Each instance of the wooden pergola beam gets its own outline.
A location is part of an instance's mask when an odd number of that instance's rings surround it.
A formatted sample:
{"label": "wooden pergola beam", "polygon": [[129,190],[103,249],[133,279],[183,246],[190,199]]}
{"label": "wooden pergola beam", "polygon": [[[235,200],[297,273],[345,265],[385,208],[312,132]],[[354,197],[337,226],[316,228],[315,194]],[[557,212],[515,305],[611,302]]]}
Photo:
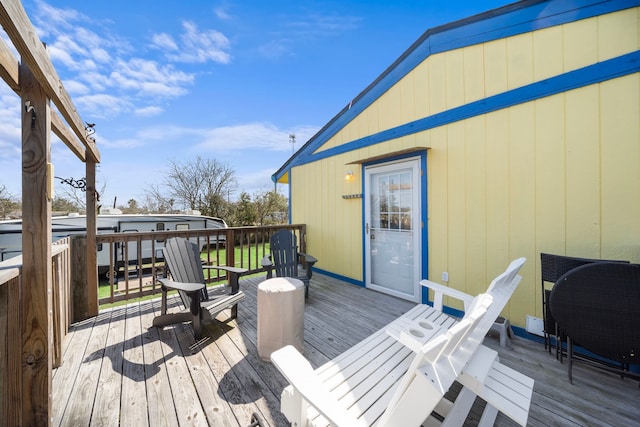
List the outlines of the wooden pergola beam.
{"label": "wooden pergola beam", "polygon": [[0,0],[0,23],[26,64],[65,120],[70,126],[72,131],[85,146],[87,154],[96,162],[100,162],[100,155],[94,143],[86,134],[85,126],[78,114],[70,98],[49,58],[45,48],[36,35],[35,29],[31,23],[20,1],[14,0]]}
{"label": "wooden pergola beam", "polygon": [[[15,58],[8,45],[0,38],[0,76],[11,89],[20,97],[20,87],[18,79],[19,61]],[[61,140],[78,158],[84,162],[86,161],[86,149],[61,118],[57,112],[51,111],[52,130]]]}

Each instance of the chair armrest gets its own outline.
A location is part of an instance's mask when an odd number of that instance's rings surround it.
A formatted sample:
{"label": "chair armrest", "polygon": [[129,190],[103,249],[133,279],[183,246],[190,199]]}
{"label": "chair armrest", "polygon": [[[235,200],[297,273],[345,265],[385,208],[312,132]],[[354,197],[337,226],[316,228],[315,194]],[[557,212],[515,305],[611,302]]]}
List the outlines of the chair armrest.
{"label": "chair armrest", "polygon": [[276,367],[283,375],[295,390],[308,404],[316,409],[335,426],[355,426],[361,424],[343,408],[339,404],[333,395],[331,395],[325,386],[316,375],[308,361],[293,346],[289,345],[276,351],[271,354],[271,360]]}
{"label": "chair armrest", "polygon": [[202,267],[204,268],[202,269],[213,269],[222,270],[235,274],[241,275],[249,271],[245,268],[220,265],[206,265]]}
{"label": "chair armrest", "polygon": [[261,263],[261,267],[265,270],[267,274],[266,278],[269,279],[273,277],[273,270],[274,268],[272,260],[270,255],[266,255],[262,258]]}
{"label": "chair armrest", "polygon": [[265,255],[261,260],[261,266],[266,269],[267,268],[273,268],[273,263],[270,255]]}
{"label": "chair armrest", "polygon": [[205,288],[205,284],[193,283],[176,282],[166,278],[162,278],[158,279],[162,284],[163,287],[170,289],[179,290],[187,292],[195,292],[201,290]]}
{"label": "chair armrest", "polygon": [[434,308],[442,312],[443,308],[443,296],[448,296],[462,301],[464,305],[464,311],[466,312],[471,302],[473,301],[474,297],[461,291],[427,280],[421,280],[419,285],[431,289],[434,293]]}
{"label": "chair armrest", "polygon": [[306,269],[306,277],[310,280],[313,272],[312,269],[317,260],[316,258],[310,255],[300,252],[298,252],[298,259],[302,258],[304,260],[304,264]]}
{"label": "chair armrest", "polygon": [[314,257],[310,255],[300,252],[297,254],[304,259],[305,263],[311,264],[312,265],[316,263],[317,261],[318,260]]}
{"label": "chair armrest", "polygon": [[239,277],[244,273],[248,272],[248,269],[244,268],[235,267],[231,266],[218,265],[216,266],[205,266],[202,268],[209,269],[213,269],[227,271],[229,274],[229,284],[231,287],[231,293],[234,294],[239,291]]}

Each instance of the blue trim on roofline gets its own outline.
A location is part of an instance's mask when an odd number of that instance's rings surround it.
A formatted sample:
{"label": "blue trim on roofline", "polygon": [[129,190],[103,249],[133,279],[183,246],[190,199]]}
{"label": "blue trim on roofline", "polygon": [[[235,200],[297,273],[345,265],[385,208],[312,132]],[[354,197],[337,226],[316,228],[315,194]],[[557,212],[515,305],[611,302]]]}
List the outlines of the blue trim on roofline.
{"label": "blue trim on roofline", "polygon": [[292,167],[321,159],[313,157],[313,153],[390,88],[429,56],[433,54],[495,40],[610,13],[640,5],[640,0],[589,0],[555,1],[525,0],[455,22],[431,29],[426,32],[370,85],[357,96],[349,105],[345,107],[278,170],[272,177],[276,182]]}
{"label": "blue trim on roofline", "polygon": [[559,75],[518,88],[457,107],[389,129],[307,156],[301,164],[313,162],[347,152],[430,129],[535,100],[630,74],[640,72],[640,50],[631,53]]}

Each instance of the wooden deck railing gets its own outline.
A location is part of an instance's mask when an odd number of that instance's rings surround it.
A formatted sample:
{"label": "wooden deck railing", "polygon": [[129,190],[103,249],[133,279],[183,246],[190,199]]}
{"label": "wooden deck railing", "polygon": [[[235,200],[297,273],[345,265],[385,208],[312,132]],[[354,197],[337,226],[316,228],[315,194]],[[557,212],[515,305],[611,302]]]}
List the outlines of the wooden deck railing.
{"label": "wooden deck railing", "polygon": [[[22,363],[20,351],[24,338],[21,334],[20,312],[23,308],[21,303],[22,271],[22,256],[0,262],[0,338],[2,345],[0,345],[0,419],[7,420],[9,409],[7,405],[12,403],[10,397],[12,391],[16,392]],[[62,362],[62,344],[71,324],[72,312],[71,300],[70,238],[65,238],[54,243],[51,250],[52,262],[52,286],[51,291],[52,299],[53,349],[51,353],[52,357],[52,367],[58,367]]]}
{"label": "wooden deck railing", "polygon": [[[176,236],[186,237],[199,244],[203,249],[202,254],[203,262],[213,265],[222,264],[248,268],[249,274],[261,271],[261,259],[269,253],[269,238],[276,231],[283,228],[291,230],[297,235],[301,252],[306,250],[306,225],[287,225],[282,226],[244,227],[220,229],[151,232],[145,233],[119,233],[98,235],[98,246],[102,245],[102,253],[108,254],[106,258],[98,257],[98,265],[106,259],[104,269],[109,272],[108,279],[101,282],[101,287],[107,287],[108,293],[98,302],[105,303],[136,298],[161,292],[155,280],[164,273],[164,263],[160,256],[164,240]],[[52,247],[51,313],[49,321],[53,328],[53,347],[50,353],[53,368],[62,364],[62,345],[71,323],[87,317],[87,295],[96,294],[87,291],[86,270],[86,236],[72,236],[56,241]],[[22,256],[0,262],[0,421],[14,414],[10,397],[21,389],[21,372],[25,362],[22,358],[23,330],[29,330],[20,325],[23,288],[28,285],[22,282]],[[215,281],[224,278],[211,276],[208,280]]]}
{"label": "wooden deck railing", "polygon": [[[161,292],[157,280],[165,274],[162,250],[166,239],[178,236],[188,238],[202,248],[202,261],[209,265],[232,265],[249,269],[249,274],[262,271],[260,260],[269,253],[269,238],[276,231],[283,228],[291,230],[297,235],[300,248],[304,253],[306,243],[305,239],[306,229],[305,225],[283,225],[281,226],[261,226],[175,231],[140,232],[101,234],[97,236],[98,248],[98,265],[100,289],[99,304],[104,304],[136,298]],[[74,236],[72,244],[74,248],[83,248],[83,236]],[[223,280],[225,276],[217,276],[213,271],[207,279],[211,282]],[[74,268],[82,268],[83,262],[74,262]],[[75,294],[83,295],[82,290],[75,289]],[[83,252],[79,249],[73,252]]]}

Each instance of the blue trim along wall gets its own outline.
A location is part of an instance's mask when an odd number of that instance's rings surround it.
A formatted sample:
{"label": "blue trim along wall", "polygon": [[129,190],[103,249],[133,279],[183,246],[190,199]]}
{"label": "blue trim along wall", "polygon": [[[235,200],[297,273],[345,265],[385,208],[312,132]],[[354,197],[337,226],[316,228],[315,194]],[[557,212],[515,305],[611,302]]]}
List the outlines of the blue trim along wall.
{"label": "blue trim along wall", "polygon": [[321,269],[315,267],[314,266],[313,271],[344,282],[362,287],[364,287],[364,282],[362,281],[351,278],[333,273],[332,272]]}
{"label": "blue trim along wall", "polygon": [[[274,174],[274,180],[280,179],[290,168],[374,143],[402,136],[398,131],[405,131],[404,135],[419,131],[410,129],[414,124],[430,120],[436,122],[443,114],[452,114],[448,122],[474,116],[473,107],[480,107],[490,99],[495,102],[501,98],[493,97],[413,122],[409,124],[358,140],[343,146],[314,155],[315,151],[430,55],[437,53],[512,36],[639,6],[640,0],[605,0],[541,1],[535,0],[519,2],[463,20],[429,30],[375,81],[313,137]],[[637,58],[630,59],[636,62],[635,71],[628,64],[607,61],[608,66],[595,65],[527,86],[529,92],[519,89],[501,94],[503,104],[501,108],[602,81],[638,71]],[[579,71],[585,71],[587,75],[579,75],[583,80],[572,85],[562,87],[561,83],[571,83],[572,76]],[[556,84],[553,92],[546,91],[544,82]],[[471,115],[455,117],[455,113],[465,112]],[[591,71],[600,73],[598,77],[588,75]],[[624,67],[617,71],[613,67],[617,65]],[[474,115],[483,114],[481,107]],[[527,99],[517,99],[527,93]],[[511,98],[512,104],[504,103]],[[495,105],[491,112],[499,108]]]}

